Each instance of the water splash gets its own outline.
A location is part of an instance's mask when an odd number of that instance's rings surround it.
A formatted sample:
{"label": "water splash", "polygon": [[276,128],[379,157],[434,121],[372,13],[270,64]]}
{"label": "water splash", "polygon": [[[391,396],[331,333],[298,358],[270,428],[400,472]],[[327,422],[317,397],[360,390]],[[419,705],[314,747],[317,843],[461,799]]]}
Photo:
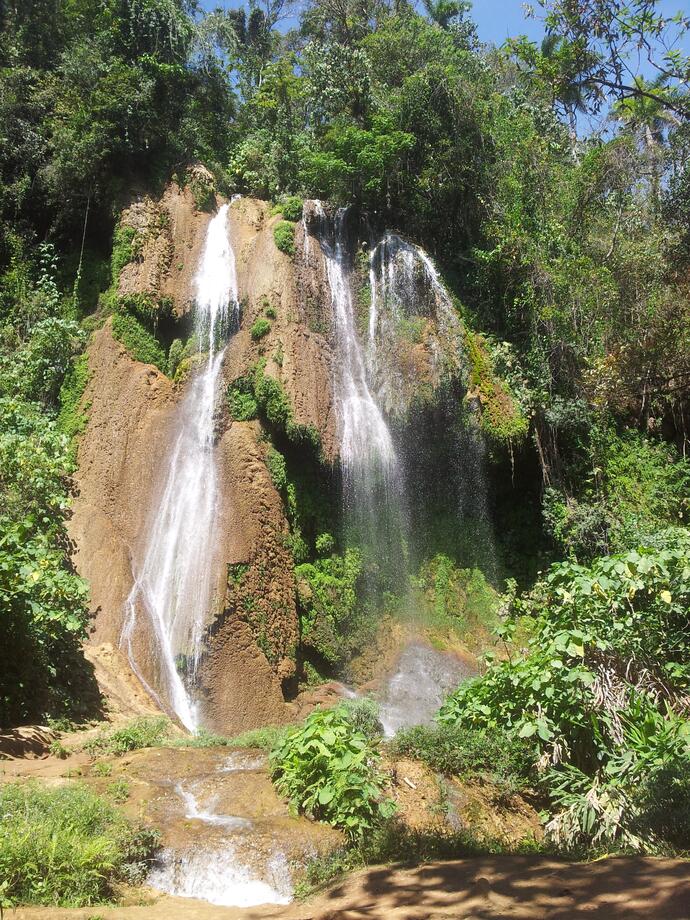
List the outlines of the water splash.
{"label": "water splash", "polygon": [[181,783],[176,785],[175,790],[185,805],[185,817],[191,820],[197,820],[210,825],[236,830],[243,829],[251,829],[253,823],[247,819],[235,816],[219,814],[215,810],[217,796],[203,806],[200,805],[196,797],[191,789],[186,789]]}
{"label": "water splash", "polygon": [[210,852],[200,848],[180,854],[170,850],[164,851],[157,866],[149,876],[148,882],[152,887],[178,897],[202,899],[216,905],[225,906],[251,907],[263,904],[288,904],[292,899],[293,888],[287,859],[283,853],[273,854],[268,860],[260,876],[238,861],[235,847],[230,843],[226,843],[221,850]]}
{"label": "water splash", "polygon": [[426,333],[424,345],[433,377],[439,383],[445,369],[455,376],[464,369],[464,349],[461,324],[451,298],[428,254],[420,247],[388,231],[371,250],[369,261],[370,308],[368,322],[367,356],[378,401],[393,415],[404,416],[410,406],[410,382],[400,362],[397,350],[402,324],[406,319],[427,317],[433,321],[433,334]]}
{"label": "water splash", "polygon": [[452,654],[439,651],[419,642],[410,642],[403,651],[393,672],[378,695],[379,703],[379,717],[386,737],[392,737],[401,729],[417,725],[431,724],[435,715],[448,692],[455,689],[461,682],[476,674],[476,668],[469,660],[464,661]]}
{"label": "water splash", "polygon": [[208,825],[208,834],[181,849],[174,847],[163,850],[148,879],[150,886],[176,896],[202,899],[217,905],[247,907],[263,904],[288,904],[294,893],[288,859],[283,852],[275,848],[265,856],[253,845],[248,849],[252,854],[253,867],[247,863],[246,841],[243,847],[243,835],[255,827],[251,820],[235,816],[220,814],[215,810],[216,797],[201,805],[192,789],[177,783],[175,791],[183,803],[185,818]]}
{"label": "water splash", "polygon": [[[162,705],[166,703],[190,731],[199,727],[198,705],[192,700],[189,688],[193,685],[200,654],[203,629],[212,599],[218,489],[214,450],[214,413],[217,385],[225,349],[219,345],[239,318],[235,260],[228,232],[228,205],[223,205],[209,224],[200,264],[194,282],[196,297],[195,330],[200,350],[208,353],[204,366],[193,380],[180,408],[179,424],[163,490],[140,566],[133,565],[134,584],[126,603],[126,616],[121,641],[134,671],[154,698]],[[140,617],[148,616],[152,629],[153,648],[151,657],[158,667],[156,690],[146,680],[135,650],[134,636]]]}

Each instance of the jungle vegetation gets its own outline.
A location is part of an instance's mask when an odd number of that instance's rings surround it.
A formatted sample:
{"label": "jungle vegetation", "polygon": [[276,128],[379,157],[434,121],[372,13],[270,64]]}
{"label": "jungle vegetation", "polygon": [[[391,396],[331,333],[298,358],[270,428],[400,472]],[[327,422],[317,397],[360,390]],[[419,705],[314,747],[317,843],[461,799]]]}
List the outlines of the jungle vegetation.
{"label": "jungle vegetation", "polygon": [[[253,1],[248,8],[203,13],[196,0],[0,0],[0,723],[9,725],[51,714],[74,714],[80,698],[79,643],[88,628],[88,588],[73,571],[65,522],[88,371],[81,357],[94,312],[118,273],[126,243],[116,232],[117,214],[133,188],[155,189],[196,161],[212,170],[216,191],[245,193],[284,203],[276,243],[289,255],[301,198],[318,197],[361,209],[375,226],[397,228],[426,247],[448,280],[469,331],[479,334],[494,369],[520,407],[521,426],[503,426],[497,403],[492,454],[513,506],[526,491],[536,494],[541,517],[528,532],[504,515],[496,525],[518,535],[510,547],[518,580],[497,585],[504,593],[497,650],[482,676],[450,696],[439,715],[439,734],[408,739],[415,751],[435,762],[470,763],[484,733],[505,740],[513,774],[544,790],[552,840],[566,848],[688,849],[690,819],[690,602],[688,429],[690,418],[690,70],[687,16],[663,17],[657,0],[540,0],[547,35],[540,45],[518,36],[499,48],[481,44],[464,0],[426,0],[423,12],[406,0],[308,0],[288,30],[286,0]],[[318,777],[303,730],[282,740],[271,762],[285,792],[317,813],[334,814],[351,835],[385,817],[386,808],[350,801],[346,775]],[[355,790],[375,798],[380,776],[367,773],[368,736],[339,713],[314,719],[343,756],[357,759]],[[328,623],[351,622],[353,555],[302,563],[304,578],[336,581]],[[109,813],[94,816],[108,853],[122,833]],[[534,541],[546,548],[540,576],[519,562]],[[237,394],[237,411],[260,411],[255,390]],[[162,369],[178,365],[146,339]],[[267,317],[251,330],[257,340],[271,327]],[[199,189],[199,206],[212,204],[209,189]],[[18,793],[6,807],[25,808]],[[115,865],[127,861],[118,842]],[[122,313],[122,335],[133,331]]]}

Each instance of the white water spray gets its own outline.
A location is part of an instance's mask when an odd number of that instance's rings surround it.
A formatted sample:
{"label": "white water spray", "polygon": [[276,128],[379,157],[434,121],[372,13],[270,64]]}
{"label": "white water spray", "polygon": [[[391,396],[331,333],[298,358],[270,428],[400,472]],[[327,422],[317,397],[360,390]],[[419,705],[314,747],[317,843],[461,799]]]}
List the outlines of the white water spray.
{"label": "white water spray", "polygon": [[[134,569],[135,581],[125,606],[127,611],[121,642],[127,652],[131,666],[146,688],[162,705],[165,701],[189,731],[199,727],[198,705],[190,697],[189,686],[193,681],[200,655],[203,630],[212,599],[212,581],[218,489],[214,450],[214,412],[217,384],[225,349],[217,347],[232,322],[237,323],[238,304],[235,260],[228,233],[228,204],[223,205],[209,224],[203,254],[194,282],[196,297],[195,331],[201,351],[208,351],[206,362],[191,384],[181,406],[178,431],[170,459],[165,485],[140,567]],[[149,617],[154,643],[151,655],[160,669],[156,691],[144,677],[134,649],[133,636],[140,615]]]}

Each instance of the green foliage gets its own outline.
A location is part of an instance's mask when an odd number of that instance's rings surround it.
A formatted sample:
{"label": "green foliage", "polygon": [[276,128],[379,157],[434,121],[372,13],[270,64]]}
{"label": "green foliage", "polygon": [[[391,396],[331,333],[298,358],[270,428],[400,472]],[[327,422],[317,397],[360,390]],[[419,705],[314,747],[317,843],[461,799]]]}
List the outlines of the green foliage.
{"label": "green foliage", "polygon": [[91,739],[84,744],[84,750],[93,756],[106,755],[112,755],[119,756],[130,751],[144,748],[161,746],[169,735],[171,726],[167,718],[141,718],[119,729],[99,733],[95,738]]}
{"label": "green foliage", "polygon": [[268,319],[260,317],[256,319],[252,326],[250,331],[252,339],[255,341],[259,341],[270,332],[271,327],[271,323]]}
{"label": "green foliage", "polygon": [[228,389],[228,400],[230,415],[236,421],[249,421],[256,418],[259,410],[259,406],[254,394],[253,379],[248,376],[237,379],[231,383]]}
{"label": "green foliage", "polygon": [[615,432],[611,427],[593,427],[587,449],[596,472],[595,477],[583,481],[574,496],[555,489],[546,490],[543,511],[547,530],[568,555],[584,561],[602,552],[623,550],[635,547],[641,539],[649,539],[659,526],[681,524],[687,520],[689,510],[690,478],[690,463],[670,445],[656,441],[632,431]]}
{"label": "green foliage", "polygon": [[230,747],[242,749],[260,749],[268,752],[274,748],[278,748],[286,735],[290,730],[289,726],[281,725],[283,726],[265,726],[261,728],[250,730],[228,739],[227,743]]}
{"label": "green foliage", "polygon": [[480,417],[482,428],[489,437],[501,442],[524,439],[528,429],[528,423],[505,383],[496,376],[485,341],[479,336],[468,331],[466,335],[466,341],[470,363],[469,388],[468,397],[478,399],[480,410]]}
{"label": "green foliage", "polygon": [[362,573],[362,557],[360,551],[349,547],[342,556],[337,554],[295,567],[299,608],[302,646],[332,668],[341,668],[366,640],[370,625],[367,613],[358,602],[357,585]]}
{"label": "green foliage", "polygon": [[107,788],[107,793],[115,804],[124,804],[128,799],[130,795],[130,785],[125,779],[119,779],[114,782],[109,784]]}
{"label": "green foliage", "polygon": [[346,707],[330,710],[316,710],[308,716],[303,725],[292,729],[270,753],[271,774],[278,791],[289,798],[295,809],[343,829],[352,839],[360,838],[393,814],[394,806],[384,796],[384,778],[378,767],[378,752],[364,733],[353,722]]}
{"label": "green foliage", "polygon": [[303,200],[297,196],[286,196],[279,201],[272,210],[272,214],[281,214],[286,221],[295,223],[300,220],[302,216],[303,204]]}
{"label": "green foliage", "polygon": [[0,876],[4,880],[3,895],[10,903],[41,904],[50,906],[80,907],[114,899],[116,885],[121,882],[143,880],[158,846],[158,834],[147,827],[131,825],[105,800],[79,784],[47,789],[38,785],[6,783],[0,790]]}
{"label": "green foliage", "polygon": [[118,286],[119,278],[123,268],[134,259],[135,251],[133,246],[136,235],[136,231],[133,227],[120,224],[116,228],[113,235],[113,239],[111,257],[111,288],[116,291]]}
{"label": "green foliage", "polygon": [[36,407],[21,401],[7,397],[0,399],[0,584],[3,641],[0,645],[0,724],[11,724],[22,719],[37,718],[44,711],[58,712],[64,707],[69,711],[69,694],[77,694],[81,673],[78,661],[80,639],[85,636],[87,620],[87,586],[73,572],[66,553],[68,542],[64,519],[67,498],[65,474],[72,467],[68,439],[58,431],[57,425]]}
{"label": "green foliage", "polygon": [[281,220],[275,226],[273,232],[275,244],[280,251],[292,257],[295,251],[294,238],[294,223],[286,220]]}
{"label": "green foliage", "polygon": [[287,470],[284,456],[271,446],[268,450],[266,458],[266,464],[274,486],[278,491],[282,492],[287,490],[288,482]]}
{"label": "green foliage", "polygon": [[74,359],[64,378],[59,395],[59,412],[57,420],[58,428],[72,441],[85,430],[88,419],[86,407],[81,405],[82,399],[89,380],[88,356],[85,352]]}
{"label": "green foliage", "polygon": [[115,338],[122,343],[134,360],[155,366],[165,374],[167,368],[167,360],[164,350],[153,335],[131,312],[117,312],[112,319],[112,331]]}
{"label": "green foliage", "polygon": [[435,619],[440,623],[447,623],[466,634],[480,627],[488,628],[495,624],[499,605],[499,599],[497,593],[487,582],[481,571],[477,569],[461,569],[445,554],[437,554],[428,562],[422,565],[415,582],[424,592]]}
{"label": "green foliage", "polygon": [[168,376],[175,378],[176,373],[184,357],[185,346],[181,339],[174,339],[170,346],[168,354],[167,368]]}
{"label": "green foliage", "polygon": [[388,748],[393,756],[417,759],[429,765],[434,771],[461,777],[484,777],[495,783],[504,784],[513,788],[524,787],[533,765],[533,753],[529,742],[504,733],[499,729],[488,730],[470,728],[455,724],[443,724],[433,727],[417,726],[398,732]]}
{"label": "green foliage", "polygon": [[322,533],[316,539],[315,544],[315,548],[318,556],[324,557],[332,555],[335,547],[335,542],[333,536],[328,533]]}
{"label": "green foliage", "polygon": [[635,832],[637,813],[628,803],[641,778],[683,762],[689,753],[690,725],[670,708],[684,697],[690,686],[690,651],[684,617],[690,595],[689,543],[687,532],[675,529],[658,536],[655,546],[596,560],[591,567],[561,562],[523,598],[511,600],[511,615],[498,632],[507,643],[514,634],[520,617],[531,633],[524,653],[509,646],[509,657],[503,661],[490,656],[486,675],[461,687],[445,701],[438,718],[441,724],[501,732],[532,741],[535,761],[554,764],[544,781],[559,812],[549,825],[552,838],[562,846],[609,845],[617,841],[626,846],[654,848],[648,832]]}
{"label": "green foliage", "polygon": [[193,195],[197,210],[207,212],[214,211],[216,204],[216,192],[215,185],[211,177],[198,171],[194,171],[188,179],[188,183]]}

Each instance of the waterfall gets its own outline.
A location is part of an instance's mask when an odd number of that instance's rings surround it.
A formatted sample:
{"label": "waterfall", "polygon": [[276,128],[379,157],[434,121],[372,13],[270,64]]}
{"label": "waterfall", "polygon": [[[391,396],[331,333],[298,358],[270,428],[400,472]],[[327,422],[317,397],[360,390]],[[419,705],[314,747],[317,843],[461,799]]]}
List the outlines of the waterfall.
{"label": "waterfall", "polygon": [[371,490],[372,475],[380,473],[387,482],[393,477],[398,462],[390,431],[369,387],[365,357],[357,332],[352,291],[350,283],[350,266],[346,230],[347,208],[337,211],[331,227],[321,204],[316,202],[321,225],[320,244],[325,257],[327,274],[331,295],[338,370],[338,379],[336,389],[341,457],[345,480],[360,489]]}
{"label": "waterfall", "polygon": [[[195,333],[200,351],[208,353],[204,363],[192,381],[180,407],[177,434],[170,457],[162,495],[152,523],[141,564],[133,567],[134,583],[126,604],[126,617],[121,640],[134,672],[158,702],[171,708],[186,728],[193,730],[199,726],[198,707],[191,694],[200,654],[203,631],[212,599],[218,489],[214,450],[214,413],[217,385],[224,354],[222,343],[230,328],[238,325],[238,303],[234,253],[228,236],[228,205],[223,205],[209,224],[201,260],[195,279]],[[133,637],[140,617],[149,617],[153,645],[152,658],[159,670],[157,690],[149,685],[135,651]]]}
{"label": "waterfall", "polygon": [[462,353],[463,347],[459,338],[461,328],[454,305],[431,259],[422,248],[401,238],[398,234],[387,232],[371,251],[369,263],[369,280],[371,293],[368,330],[368,344],[369,358],[374,374],[380,376],[383,372],[379,364],[381,343],[390,344],[395,338],[395,323],[406,314],[433,313],[439,333],[445,339],[456,338],[455,349],[458,354]]}

